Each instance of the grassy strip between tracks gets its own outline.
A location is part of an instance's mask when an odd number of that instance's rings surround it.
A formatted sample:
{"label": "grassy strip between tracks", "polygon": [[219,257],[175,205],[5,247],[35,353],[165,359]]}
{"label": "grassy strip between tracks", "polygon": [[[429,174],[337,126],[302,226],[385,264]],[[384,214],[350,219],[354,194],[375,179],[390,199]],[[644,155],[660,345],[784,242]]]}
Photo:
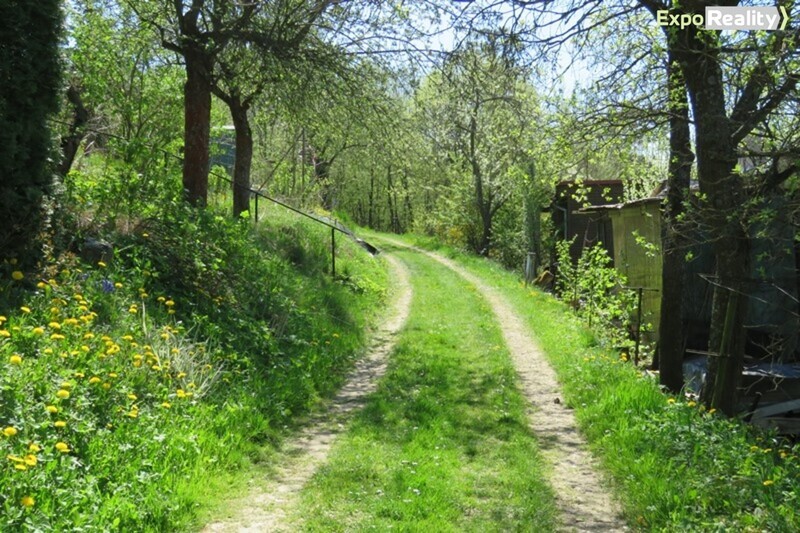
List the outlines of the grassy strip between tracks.
{"label": "grassy strip between tracks", "polygon": [[474,291],[455,274],[416,252],[397,253],[411,268],[414,296],[410,318],[393,354],[388,373],[370,401],[336,445],[329,460],[304,491],[295,516],[304,520],[303,528],[310,531],[389,529],[421,531],[552,531],[555,526],[554,498],[544,479],[536,443],[526,423],[524,401],[516,388],[513,368],[490,309]]}
{"label": "grassy strip between tracks", "polygon": [[800,513],[797,500],[800,493],[800,448],[734,420],[726,419],[693,402],[662,394],[655,381],[620,359],[617,353],[598,347],[593,337],[566,306],[550,295],[523,287],[519,277],[490,261],[439,247],[430,241],[418,238],[407,242],[431,249],[454,259],[500,291],[527,322],[559,376],[568,404],[575,409],[581,428],[616,483],[616,492],[631,526],[649,531],[800,531]]}

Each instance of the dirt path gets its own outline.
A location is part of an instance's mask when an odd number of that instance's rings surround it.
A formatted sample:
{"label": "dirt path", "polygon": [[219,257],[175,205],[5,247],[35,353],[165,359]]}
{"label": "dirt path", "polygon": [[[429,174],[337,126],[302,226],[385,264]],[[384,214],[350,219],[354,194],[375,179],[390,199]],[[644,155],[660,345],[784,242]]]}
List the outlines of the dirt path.
{"label": "dirt path", "polygon": [[358,362],[328,409],[312,418],[307,428],[284,447],[283,454],[285,458],[273,479],[265,480],[239,501],[233,502],[229,508],[229,517],[206,526],[202,531],[206,533],[217,532],[250,532],[257,533],[281,531],[291,527],[287,513],[298,493],[318,468],[326,459],[334,441],[354,412],[364,405],[366,397],[376,389],[378,380],[386,372],[388,356],[394,345],[398,333],[408,317],[412,294],[408,271],[398,260],[386,255],[395,282],[396,294],[387,319],[374,334],[368,354]]}
{"label": "dirt path", "polygon": [[[543,456],[550,464],[552,470],[550,482],[555,492],[565,531],[623,531],[627,529],[620,517],[619,510],[603,485],[594,460],[587,448],[585,441],[579,432],[573,412],[563,405],[556,375],[532,337],[528,329],[513,309],[497,291],[452,261],[437,254],[414,248],[451,269],[475,286],[490,304],[502,330],[503,337],[512,356],[524,394],[530,402],[529,419],[531,427],[538,438]],[[399,241],[384,239],[399,247],[411,248]]]}

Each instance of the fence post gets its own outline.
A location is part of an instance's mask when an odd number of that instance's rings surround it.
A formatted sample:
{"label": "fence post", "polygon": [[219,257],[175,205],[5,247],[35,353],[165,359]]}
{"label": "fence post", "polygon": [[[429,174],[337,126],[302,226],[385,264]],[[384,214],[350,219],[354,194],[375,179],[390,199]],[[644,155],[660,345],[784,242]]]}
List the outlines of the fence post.
{"label": "fence post", "polygon": [[638,365],[639,359],[639,353],[641,334],[642,306],[642,299],[643,287],[638,287],[637,290],[638,294],[637,313],[637,325],[636,340],[634,358],[634,365]]}
{"label": "fence post", "polygon": [[332,268],[331,275],[334,280],[336,275],[335,252],[335,228],[331,227],[331,262]]}

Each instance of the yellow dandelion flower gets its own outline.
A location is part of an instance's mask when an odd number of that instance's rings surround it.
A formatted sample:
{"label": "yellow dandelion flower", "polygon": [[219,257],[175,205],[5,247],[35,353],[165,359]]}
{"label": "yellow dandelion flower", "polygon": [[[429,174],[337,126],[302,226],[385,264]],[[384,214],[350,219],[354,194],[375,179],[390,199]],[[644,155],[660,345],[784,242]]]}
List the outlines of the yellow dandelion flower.
{"label": "yellow dandelion flower", "polygon": [[668,404],[673,404],[677,401],[673,398],[668,398],[667,401]]}
{"label": "yellow dandelion flower", "polygon": [[22,463],[24,462],[24,459],[15,455],[9,454],[8,456],[7,454],[7,459],[13,462]]}
{"label": "yellow dandelion flower", "polygon": [[21,498],[20,502],[22,506],[27,507],[31,507],[35,505],[35,499],[31,496],[28,495]]}
{"label": "yellow dandelion flower", "polygon": [[16,354],[13,354],[9,359],[9,363],[13,365],[20,365],[22,362],[22,357]]}
{"label": "yellow dandelion flower", "polygon": [[81,345],[81,348],[80,348],[83,352],[88,353],[90,351],[90,347],[86,345]]}
{"label": "yellow dandelion flower", "polygon": [[689,401],[687,404],[688,407],[695,407],[697,405],[695,401]]}
{"label": "yellow dandelion flower", "polygon": [[115,372],[111,372],[107,375],[111,378],[118,378],[118,374]]}
{"label": "yellow dandelion flower", "polygon": [[51,341],[52,340],[61,340],[65,339],[65,336],[61,334],[55,333],[50,336]]}
{"label": "yellow dandelion flower", "polygon": [[138,399],[137,395],[130,393],[128,395],[127,393],[127,398],[130,400],[134,401]]}
{"label": "yellow dandelion flower", "polygon": [[169,339],[169,334],[167,333],[163,333],[160,335],[161,339],[165,340]]}
{"label": "yellow dandelion flower", "polygon": [[143,299],[148,297],[149,296],[147,292],[142,291],[141,293],[140,291],[140,297],[143,298]]}
{"label": "yellow dandelion flower", "polygon": [[84,334],[83,339],[85,340],[89,340],[93,338],[94,338],[95,335],[93,333],[89,332],[89,333]]}
{"label": "yellow dandelion flower", "polygon": [[186,392],[182,389],[177,389],[176,394],[178,398],[185,398],[186,396]]}
{"label": "yellow dandelion flower", "polygon": [[0,338],[7,338],[11,337],[11,336],[10,332],[4,329],[0,330]]}
{"label": "yellow dandelion flower", "polygon": [[32,331],[34,335],[39,336],[44,335],[45,331],[43,327],[34,327]]}
{"label": "yellow dandelion flower", "polygon": [[98,261],[97,265],[98,267],[103,268],[107,267],[107,265],[106,263],[102,261]]}
{"label": "yellow dandelion flower", "polygon": [[62,428],[66,427],[67,424],[66,421],[59,420],[54,423],[54,426],[57,428]]}
{"label": "yellow dandelion flower", "polygon": [[163,296],[159,296],[157,299],[158,302],[162,303],[166,301],[166,298]]}
{"label": "yellow dandelion flower", "polygon": [[761,484],[764,486],[770,486],[774,484],[774,481],[772,480],[766,480]]}
{"label": "yellow dandelion flower", "polygon": [[11,277],[12,275],[12,279],[19,281],[23,279],[24,279],[25,276],[24,276],[23,272],[19,271],[13,271]]}
{"label": "yellow dandelion flower", "polygon": [[79,320],[73,317],[72,317],[64,320],[64,324],[72,326],[75,326],[79,324]]}
{"label": "yellow dandelion flower", "polygon": [[11,437],[15,436],[18,432],[16,428],[12,426],[7,427],[3,429],[3,434],[7,437]]}
{"label": "yellow dandelion flower", "polygon": [[134,410],[132,410],[126,414],[128,415],[126,416],[133,418],[137,418],[138,416],[138,411]]}
{"label": "yellow dandelion flower", "polygon": [[14,465],[15,469],[22,471],[26,471],[27,470],[27,466],[23,463],[18,463]]}
{"label": "yellow dandelion flower", "polygon": [[161,406],[166,409],[168,409],[172,406],[171,405],[170,403],[165,401],[166,402],[162,402]]}
{"label": "yellow dandelion flower", "polygon": [[125,335],[121,337],[123,341],[124,340],[130,342],[134,340],[133,336],[129,335]]}
{"label": "yellow dandelion flower", "polygon": [[46,409],[46,411],[52,414],[55,414],[59,412],[58,408],[56,406],[52,405],[47,405],[45,409]]}
{"label": "yellow dandelion flower", "polygon": [[48,286],[47,285],[45,282],[41,281],[37,283],[37,288],[40,289],[44,289]]}
{"label": "yellow dandelion flower", "polygon": [[70,450],[69,446],[66,443],[58,441],[55,445],[56,450],[62,453],[68,453]]}
{"label": "yellow dandelion flower", "polygon": [[29,447],[29,451],[36,453],[42,450],[41,449],[36,443],[30,443]]}
{"label": "yellow dandelion flower", "polygon": [[61,390],[57,391],[56,396],[61,399],[65,399],[69,398],[70,394],[68,390],[63,389],[59,389]]}
{"label": "yellow dandelion flower", "polygon": [[48,325],[51,329],[58,330],[60,330],[62,326],[61,325],[59,322],[51,321]]}
{"label": "yellow dandelion flower", "polygon": [[81,372],[75,372],[74,375],[77,378],[84,378],[85,376],[85,374]]}
{"label": "yellow dandelion flower", "polygon": [[0,315],[0,324],[1,324],[7,321],[7,317],[2,315]]}
{"label": "yellow dandelion flower", "polygon": [[30,308],[26,306],[23,306],[19,308],[23,313],[27,314],[31,313],[31,309]]}
{"label": "yellow dandelion flower", "polygon": [[129,307],[128,312],[132,314],[137,314],[138,312],[138,308],[135,306],[133,305]]}
{"label": "yellow dandelion flower", "polygon": [[87,311],[88,313],[89,309],[86,305],[80,305],[78,309],[82,312],[86,313]]}
{"label": "yellow dandelion flower", "polygon": [[138,368],[142,366],[142,361],[140,360],[136,360],[133,362],[133,366]]}
{"label": "yellow dandelion flower", "polygon": [[31,466],[35,466],[37,463],[37,458],[34,454],[29,454],[25,456],[24,461],[26,465]]}
{"label": "yellow dandelion flower", "polygon": [[186,377],[186,373],[184,372],[180,372],[177,374],[177,378],[180,379]]}
{"label": "yellow dandelion flower", "polygon": [[173,309],[168,309],[167,313],[170,315],[173,315],[177,312]]}
{"label": "yellow dandelion flower", "polygon": [[107,382],[106,382],[102,384],[103,389],[108,390],[111,388],[111,384]]}
{"label": "yellow dandelion flower", "polygon": [[53,353],[53,349],[48,347],[43,350],[44,353],[49,355]]}
{"label": "yellow dandelion flower", "polygon": [[119,282],[115,282],[117,283],[114,283],[115,288],[119,289],[123,288],[123,284]]}
{"label": "yellow dandelion flower", "polygon": [[164,302],[167,307],[173,307],[175,304],[175,302],[171,299]]}
{"label": "yellow dandelion flower", "polygon": [[712,408],[708,410],[708,414],[711,415],[715,413],[716,412],[716,408]]}

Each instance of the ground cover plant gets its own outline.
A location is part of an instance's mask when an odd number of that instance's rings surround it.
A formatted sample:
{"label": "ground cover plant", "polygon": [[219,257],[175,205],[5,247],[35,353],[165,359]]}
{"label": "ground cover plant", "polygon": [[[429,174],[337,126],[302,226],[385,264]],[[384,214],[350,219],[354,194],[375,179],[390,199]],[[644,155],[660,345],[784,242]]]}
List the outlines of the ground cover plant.
{"label": "ground cover plant", "polygon": [[796,497],[800,492],[800,447],[704,408],[691,399],[661,393],[656,380],[633,366],[620,354],[598,346],[593,333],[561,301],[536,289],[525,288],[518,277],[492,262],[441,247],[429,239],[415,238],[414,243],[445,253],[498,289],[526,320],[557,372],[568,404],[573,408],[583,431],[614,481],[615,492],[631,525],[646,531],[797,531],[800,526]]}
{"label": "ground cover plant", "polygon": [[434,261],[411,251],[396,253],[411,269],[414,296],[409,321],[401,334],[388,371],[380,387],[335,446],[327,464],[321,468],[304,491],[296,515],[304,519],[299,528],[312,531],[376,530],[431,531],[554,531],[557,525],[553,493],[547,484],[535,439],[527,426],[524,402],[516,387],[513,367],[490,309],[466,282]]}
{"label": "ground cover plant", "polygon": [[[66,195],[68,233],[77,239],[92,235],[109,239],[116,246],[113,259],[82,261],[68,253],[54,257],[41,271],[23,270],[11,259],[0,267],[0,530],[162,531],[189,528],[203,499],[228,488],[242,467],[263,459],[288,424],[336,385],[362,347],[369,320],[383,298],[386,280],[382,265],[351,243],[339,243],[340,278],[332,281],[324,263],[328,233],[290,216],[272,213],[268,222],[254,229],[249,221],[232,221],[213,210],[197,211],[184,207],[176,195],[163,194],[160,202],[138,211],[135,221],[125,212],[125,224],[109,223],[119,212],[95,212],[91,186]],[[303,236],[295,239],[275,239],[276,234]]]}

